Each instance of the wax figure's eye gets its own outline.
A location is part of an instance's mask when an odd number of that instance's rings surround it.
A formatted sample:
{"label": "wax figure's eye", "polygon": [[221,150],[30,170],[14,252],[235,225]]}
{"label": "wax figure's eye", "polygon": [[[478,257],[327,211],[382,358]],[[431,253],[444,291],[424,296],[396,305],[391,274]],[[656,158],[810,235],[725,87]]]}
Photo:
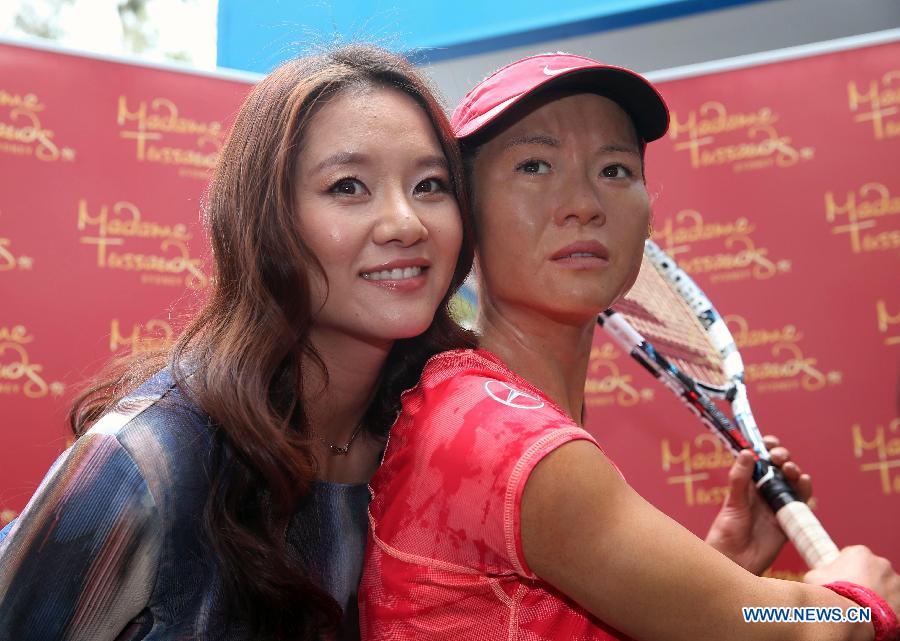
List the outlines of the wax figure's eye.
{"label": "wax figure's eye", "polygon": [[441,177],[431,177],[419,182],[414,189],[414,193],[419,194],[423,194],[444,193],[448,191],[446,183]]}
{"label": "wax figure's eye", "polygon": [[350,177],[346,177],[337,181],[329,188],[329,192],[334,194],[350,196],[358,196],[368,194],[368,190],[362,182],[355,178]]}
{"label": "wax figure's eye", "polygon": [[601,172],[604,177],[609,178],[623,178],[631,176],[631,171],[623,165],[619,164],[615,164],[605,167]]}
{"label": "wax figure's eye", "polygon": [[531,159],[518,164],[515,170],[530,174],[548,174],[551,168],[550,164],[544,161],[536,159]]}

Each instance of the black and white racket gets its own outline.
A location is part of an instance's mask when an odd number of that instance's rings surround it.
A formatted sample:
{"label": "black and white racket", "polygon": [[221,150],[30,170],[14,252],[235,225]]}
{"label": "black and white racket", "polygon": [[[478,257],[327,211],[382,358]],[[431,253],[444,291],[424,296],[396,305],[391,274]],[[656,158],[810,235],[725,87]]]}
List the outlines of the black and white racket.
{"label": "black and white racket", "polygon": [[[646,240],[641,272],[635,285],[626,297],[598,318],[598,322],[620,346],[685,403],[726,445],[735,455],[743,449],[749,449],[757,457],[753,477],[759,491],[775,512],[782,528],[810,568],[828,563],[838,555],[838,549],[807,505],[800,499],[771,460],[752,414],[748,400],[742,360],[734,340],[724,321],[698,286],[672,259],[651,240]],[[713,398],[728,400],[734,417],[734,422],[714,403]]]}

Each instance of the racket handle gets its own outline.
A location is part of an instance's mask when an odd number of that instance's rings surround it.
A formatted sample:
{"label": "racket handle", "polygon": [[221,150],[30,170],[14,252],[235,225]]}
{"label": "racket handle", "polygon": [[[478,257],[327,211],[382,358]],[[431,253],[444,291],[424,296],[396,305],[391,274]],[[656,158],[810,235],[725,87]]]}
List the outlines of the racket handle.
{"label": "racket handle", "polygon": [[806,503],[798,500],[784,505],[775,515],[782,529],[810,568],[815,568],[833,561],[839,554],[838,549]]}
{"label": "racket handle", "polygon": [[807,504],[798,498],[779,469],[767,461],[759,460],[756,465],[754,475],[759,492],[775,512],[778,521],[782,529],[809,567],[813,568],[829,563],[837,557],[839,552],[837,547]]}

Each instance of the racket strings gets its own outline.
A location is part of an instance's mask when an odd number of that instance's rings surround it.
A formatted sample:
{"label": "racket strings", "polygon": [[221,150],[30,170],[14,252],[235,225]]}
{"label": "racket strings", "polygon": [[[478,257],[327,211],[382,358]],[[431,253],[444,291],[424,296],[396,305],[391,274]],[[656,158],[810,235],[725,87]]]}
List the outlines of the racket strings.
{"label": "racket strings", "polygon": [[623,315],[664,357],[694,380],[716,387],[723,387],[729,382],[723,370],[723,359],[690,307],[654,266],[645,260],[636,283],[626,297],[614,306],[615,311]]}

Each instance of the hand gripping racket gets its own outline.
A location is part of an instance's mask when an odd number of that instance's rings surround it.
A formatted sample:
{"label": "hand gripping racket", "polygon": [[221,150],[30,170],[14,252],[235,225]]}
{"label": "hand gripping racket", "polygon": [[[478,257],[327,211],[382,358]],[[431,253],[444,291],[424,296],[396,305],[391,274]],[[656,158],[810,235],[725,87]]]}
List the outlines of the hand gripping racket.
{"label": "hand gripping racket", "polygon": [[[635,285],[626,297],[598,318],[598,322],[621,347],[678,397],[716,434],[735,455],[743,449],[750,449],[756,459],[753,477],[759,491],[775,512],[782,529],[811,568],[830,562],[839,554],[837,548],[807,505],[799,499],[778,468],[772,463],[751,411],[745,386],[743,362],[733,338],[724,321],[697,285],[672,259],[651,240],[646,240],[641,272]],[[711,398],[729,400],[734,417],[733,423]]]}

